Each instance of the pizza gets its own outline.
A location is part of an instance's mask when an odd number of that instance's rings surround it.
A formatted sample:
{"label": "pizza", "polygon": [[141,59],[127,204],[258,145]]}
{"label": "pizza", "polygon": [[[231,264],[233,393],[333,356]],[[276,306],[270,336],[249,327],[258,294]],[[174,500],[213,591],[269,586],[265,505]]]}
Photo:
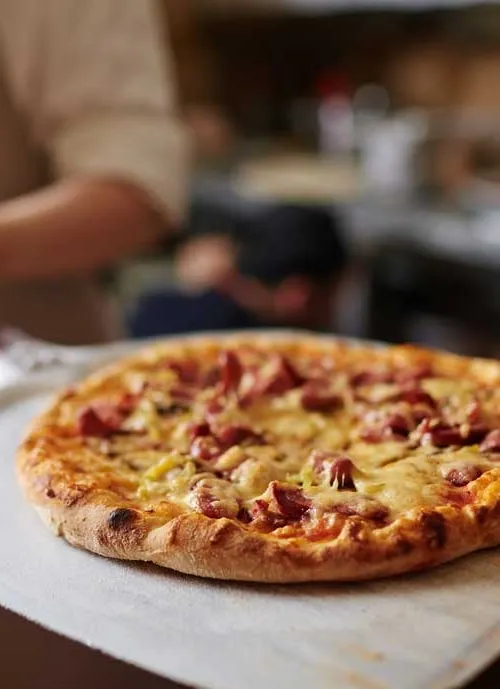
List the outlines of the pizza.
{"label": "pizza", "polygon": [[18,453],[18,473],[26,495],[53,530],[72,544],[108,557],[151,562],[189,574],[225,579],[273,582],[368,579],[428,568],[476,550],[500,544],[500,363],[409,347],[365,347],[312,336],[208,338],[162,342],[98,372],[63,393],[51,407],[34,422]]}

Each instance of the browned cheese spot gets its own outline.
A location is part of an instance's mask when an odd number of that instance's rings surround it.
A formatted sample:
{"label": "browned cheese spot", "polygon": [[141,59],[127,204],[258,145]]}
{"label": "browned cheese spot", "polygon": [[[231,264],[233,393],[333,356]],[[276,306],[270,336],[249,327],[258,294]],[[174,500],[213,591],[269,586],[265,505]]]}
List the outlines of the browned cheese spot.
{"label": "browned cheese spot", "polygon": [[486,520],[489,511],[487,507],[483,505],[478,507],[475,512],[475,516],[477,523],[483,525]]}
{"label": "browned cheese spot", "polygon": [[413,544],[404,538],[399,538],[395,546],[395,551],[397,555],[406,555],[410,553],[414,548]]}
{"label": "browned cheese spot", "polygon": [[427,541],[430,548],[433,549],[441,549],[446,545],[447,537],[446,522],[444,516],[437,512],[430,512],[422,515],[421,519],[421,523],[427,533],[428,537]]}
{"label": "browned cheese spot", "polygon": [[131,509],[125,508],[117,508],[111,512],[108,518],[108,525],[112,530],[117,531],[124,529],[132,525],[135,521],[137,517],[137,513]]}

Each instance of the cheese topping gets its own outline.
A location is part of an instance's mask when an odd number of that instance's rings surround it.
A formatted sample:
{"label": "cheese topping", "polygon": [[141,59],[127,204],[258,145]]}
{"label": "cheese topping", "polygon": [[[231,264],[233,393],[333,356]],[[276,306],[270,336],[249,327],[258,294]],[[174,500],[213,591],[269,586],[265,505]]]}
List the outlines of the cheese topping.
{"label": "cheese topping", "polygon": [[414,376],[396,367],[374,367],[372,371],[348,370],[337,372],[335,358],[271,356],[249,348],[218,361],[217,352],[203,362],[189,359],[170,362],[153,361],[143,370],[131,371],[125,381],[124,399],[106,394],[84,409],[76,396],[64,405],[60,415],[63,427],[79,414],[79,438],[84,437],[88,452],[81,461],[91,465],[105,462],[109,470],[135,488],[127,496],[154,511],[167,502],[184,511],[197,510],[213,518],[228,517],[240,520],[250,528],[273,530],[292,524],[317,523],[334,514],[335,518],[361,517],[379,525],[417,507],[442,504],[500,461],[500,438],[496,439],[500,394],[495,388],[428,372]]}

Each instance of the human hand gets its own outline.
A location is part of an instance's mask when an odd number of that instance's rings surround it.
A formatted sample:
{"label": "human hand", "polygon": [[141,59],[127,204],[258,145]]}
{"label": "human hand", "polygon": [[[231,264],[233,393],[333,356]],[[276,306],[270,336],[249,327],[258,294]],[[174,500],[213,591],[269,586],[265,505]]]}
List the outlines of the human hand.
{"label": "human hand", "polygon": [[183,287],[191,291],[201,291],[211,288],[222,287],[236,271],[236,250],[231,240],[227,237],[220,235],[211,235],[192,239],[179,250],[175,262],[177,276]]}

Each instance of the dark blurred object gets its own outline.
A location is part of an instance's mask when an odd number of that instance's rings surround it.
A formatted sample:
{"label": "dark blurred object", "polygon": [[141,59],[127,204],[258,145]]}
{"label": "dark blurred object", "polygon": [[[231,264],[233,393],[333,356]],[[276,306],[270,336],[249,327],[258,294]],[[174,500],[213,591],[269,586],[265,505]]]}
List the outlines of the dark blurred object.
{"label": "dark blurred object", "polygon": [[128,327],[130,336],[134,338],[144,338],[207,331],[216,331],[235,330],[260,327],[260,323],[255,319],[245,309],[241,309],[230,299],[214,290],[207,290],[202,294],[195,296],[183,293],[179,290],[172,289],[168,291],[157,291],[147,293],[141,298],[128,319]]}
{"label": "dark blurred object", "polygon": [[219,81],[221,71],[218,67],[215,53],[195,0],[162,0],[161,6],[172,51],[175,64],[180,102],[182,107],[184,120],[190,130],[194,154],[202,161],[210,161],[226,155],[233,145],[234,132],[230,121],[220,106],[221,92]]}
{"label": "dark blurred object", "polygon": [[411,341],[432,346],[445,348],[465,355],[486,356],[498,356],[498,343],[500,339],[500,292],[497,269],[474,265],[430,254],[409,243],[392,242],[380,246],[372,259],[370,274],[368,338],[397,343]]}
{"label": "dark blurred object", "polygon": [[251,218],[249,230],[241,234],[241,245],[237,261],[239,270],[244,275],[251,276],[270,286],[275,286],[287,277],[298,275],[306,276],[317,282],[327,281],[340,273],[346,263],[346,252],[340,237],[338,221],[330,210],[301,206],[290,205],[272,207],[258,212]]}
{"label": "dark blurred object", "polygon": [[478,177],[484,180],[491,181],[500,184],[500,130],[496,137],[486,140],[481,140],[477,142],[471,153],[471,160],[472,166]]}
{"label": "dark blurred object", "polygon": [[179,289],[150,292],[140,300],[130,319],[130,328],[132,336],[141,337],[205,330],[216,330],[283,326],[328,329],[331,313],[331,303],[346,261],[346,253],[341,241],[337,222],[328,210],[298,206],[276,206],[257,210],[248,216],[240,218],[238,231],[233,224],[231,236],[205,235],[180,248],[178,255],[179,275],[184,282]]}

